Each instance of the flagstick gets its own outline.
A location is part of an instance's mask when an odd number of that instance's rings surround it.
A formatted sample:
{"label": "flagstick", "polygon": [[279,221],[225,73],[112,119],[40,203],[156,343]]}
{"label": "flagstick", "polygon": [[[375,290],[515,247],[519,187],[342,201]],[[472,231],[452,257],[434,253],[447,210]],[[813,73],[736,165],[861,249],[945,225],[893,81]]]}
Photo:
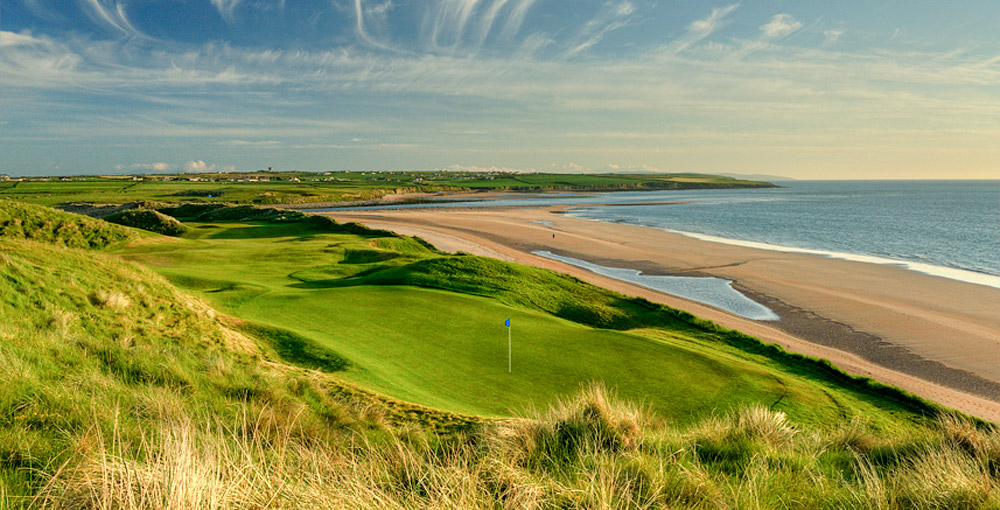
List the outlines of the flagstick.
{"label": "flagstick", "polygon": [[508,373],[511,373],[511,328],[509,325],[508,328]]}

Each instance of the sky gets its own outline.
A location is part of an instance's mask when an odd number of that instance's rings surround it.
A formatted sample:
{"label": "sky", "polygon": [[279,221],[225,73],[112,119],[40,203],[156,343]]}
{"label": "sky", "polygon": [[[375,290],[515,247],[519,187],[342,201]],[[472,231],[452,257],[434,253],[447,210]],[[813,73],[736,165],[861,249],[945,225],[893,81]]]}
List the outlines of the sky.
{"label": "sky", "polygon": [[688,172],[780,175],[800,179],[1000,179],[1000,3],[995,0],[932,1],[843,0],[838,2],[650,0],[5,0],[0,7],[0,174],[50,175],[251,170],[507,170],[553,172]]}

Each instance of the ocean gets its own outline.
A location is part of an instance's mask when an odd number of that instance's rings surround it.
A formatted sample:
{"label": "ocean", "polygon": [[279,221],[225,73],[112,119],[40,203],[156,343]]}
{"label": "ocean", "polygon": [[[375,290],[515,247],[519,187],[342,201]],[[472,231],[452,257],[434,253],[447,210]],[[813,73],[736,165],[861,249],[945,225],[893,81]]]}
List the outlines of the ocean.
{"label": "ocean", "polygon": [[781,188],[758,190],[728,190],[658,193],[647,193],[643,201],[675,201],[680,203],[665,205],[620,205],[579,209],[570,214],[581,218],[648,226],[677,232],[706,240],[783,251],[803,252],[872,263],[900,265],[912,270],[976,284],[1000,287],[1000,181],[790,181],[780,183]]}
{"label": "ocean", "polygon": [[[582,205],[568,214],[585,219],[646,226],[680,233],[705,240],[780,251],[803,252],[871,263],[898,265],[916,271],[975,284],[1000,287],[1000,180],[983,181],[778,181],[779,188],[757,189],[615,192],[592,195],[552,194],[476,202],[475,206],[558,205]],[[467,201],[444,201],[438,207],[465,207],[472,205]],[[427,205],[392,206],[392,208],[427,207]],[[589,208],[582,204],[615,204]]]}

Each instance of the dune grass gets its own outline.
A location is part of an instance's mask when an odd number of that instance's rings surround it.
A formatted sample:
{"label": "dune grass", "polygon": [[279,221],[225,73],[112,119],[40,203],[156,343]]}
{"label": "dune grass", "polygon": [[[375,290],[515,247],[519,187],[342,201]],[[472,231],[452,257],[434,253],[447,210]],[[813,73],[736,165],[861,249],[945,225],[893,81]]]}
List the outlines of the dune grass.
{"label": "dune grass", "polygon": [[174,218],[163,214],[151,209],[133,209],[117,212],[109,215],[103,218],[107,221],[113,223],[141,229],[169,236],[177,236],[183,233],[187,230],[185,226]]}
{"label": "dune grass", "polygon": [[[487,424],[478,430],[440,440],[414,429],[396,429],[385,439],[373,442],[364,435],[345,437],[339,445],[313,441],[291,431],[267,432],[251,413],[232,423],[180,418],[151,429],[139,443],[125,443],[116,435],[97,435],[91,448],[73,452],[73,463],[51,475],[31,503],[36,508],[203,508],[208,509],[257,508],[447,509],[494,508],[543,509],[766,508],[871,509],[996,509],[1000,503],[1000,479],[996,476],[998,432],[980,430],[962,420],[945,420],[928,430],[890,437],[861,434],[865,446],[847,442],[835,433],[819,433],[795,425],[782,413],[759,407],[748,407],[682,427],[669,424],[642,407],[625,402],[598,385],[591,385],[545,409],[519,419]],[[962,438],[993,449],[966,449]]]}
{"label": "dune grass", "polygon": [[0,495],[0,506],[37,493],[51,475],[78,454],[89,452],[114,439],[117,448],[141,448],[150,432],[181,420],[233,424],[250,415],[257,440],[275,441],[290,433],[317,443],[336,441],[353,430],[363,430],[375,441],[384,423],[403,420],[433,431],[466,426],[469,420],[384,399],[319,375],[342,369],[344,360],[285,332],[248,325],[220,316],[199,300],[180,291],[151,270],[96,251],[61,248],[35,241],[0,238]]}
{"label": "dune grass", "polygon": [[136,237],[134,232],[109,223],[84,216],[59,212],[43,206],[34,205],[0,200],[0,237],[8,239],[28,239],[66,247],[103,249],[118,246]]}

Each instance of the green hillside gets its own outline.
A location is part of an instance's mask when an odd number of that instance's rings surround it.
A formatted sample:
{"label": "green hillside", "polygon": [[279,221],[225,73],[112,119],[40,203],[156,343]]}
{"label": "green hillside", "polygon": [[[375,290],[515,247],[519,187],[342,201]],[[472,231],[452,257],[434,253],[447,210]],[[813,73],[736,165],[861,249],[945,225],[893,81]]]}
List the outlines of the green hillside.
{"label": "green hillside", "polygon": [[[490,416],[508,416],[533,406],[543,407],[571,393],[583,383],[598,380],[628,398],[646,402],[663,415],[684,423],[753,403],[762,403],[814,424],[832,423],[856,415],[866,415],[875,423],[897,424],[897,417],[936,414],[936,408],[899,391],[848,376],[819,362],[788,354],[737,333],[724,331],[684,313],[639,299],[629,298],[554,272],[473,256],[443,255],[414,239],[332,223],[330,219],[272,210],[187,206],[163,211],[200,222],[187,222],[190,231],[179,242],[142,245],[121,252],[125,257],[150,266],[181,287],[195,291],[229,315],[294,332],[350,361],[341,378],[399,399],[458,412]],[[507,332],[502,322],[511,316],[516,340],[516,372],[506,374]],[[240,216],[260,221],[239,221]]]}
{"label": "green hillside", "polygon": [[135,233],[126,229],[84,216],[59,212],[46,207],[0,200],[0,237],[7,239],[28,239],[72,248],[94,248],[101,249],[119,245],[136,237]]}
{"label": "green hillside", "polygon": [[[0,236],[0,508],[570,508],[1000,508],[1000,436],[994,428],[947,414],[931,419],[938,409],[882,386],[847,377],[822,363],[776,351],[673,311],[657,324],[655,306],[591,287],[560,275],[473,257],[442,255],[418,240],[318,220],[278,216],[270,221],[191,223],[183,240],[113,229],[136,237],[115,253],[14,237]],[[73,215],[27,208],[14,213],[23,225],[79,221]],[[514,374],[506,374],[504,317],[512,316],[517,343]],[[567,315],[563,293],[579,290],[579,309]],[[265,218],[273,213],[246,209],[241,213]],[[121,256],[153,265],[152,271]],[[535,285],[510,284],[531,277]]]}

